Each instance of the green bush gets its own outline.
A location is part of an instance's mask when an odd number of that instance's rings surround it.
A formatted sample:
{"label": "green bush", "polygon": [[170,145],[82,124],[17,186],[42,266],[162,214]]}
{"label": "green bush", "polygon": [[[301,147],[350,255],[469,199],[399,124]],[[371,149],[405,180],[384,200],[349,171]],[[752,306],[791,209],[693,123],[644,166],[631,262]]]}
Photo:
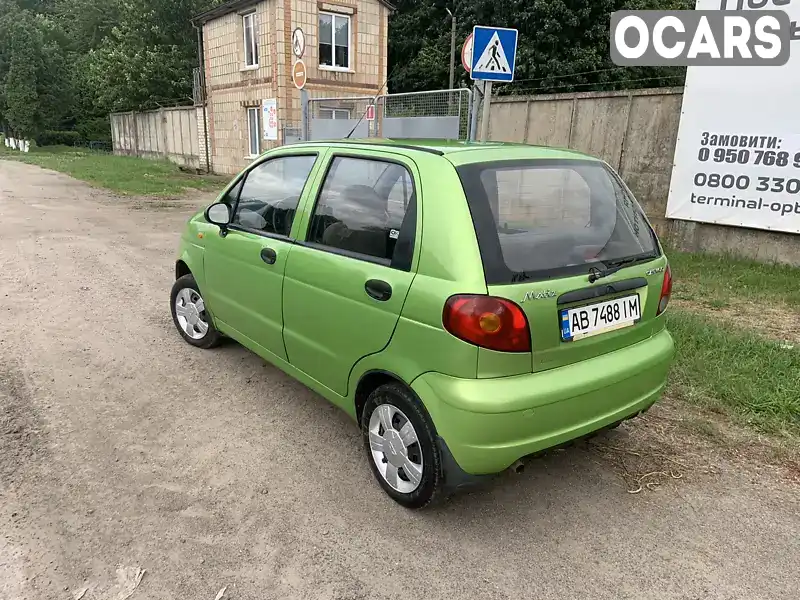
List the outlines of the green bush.
{"label": "green bush", "polygon": [[45,131],[36,136],[35,140],[38,146],[46,146],[61,145],[72,146],[77,142],[81,141],[81,136],[79,132],[75,131]]}
{"label": "green bush", "polygon": [[83,140],[90,141],[101,141],[112,142],[110,121],[108,117],[98,117],[96,118],[87,118],[78,122],[75,129],[80,133]]}

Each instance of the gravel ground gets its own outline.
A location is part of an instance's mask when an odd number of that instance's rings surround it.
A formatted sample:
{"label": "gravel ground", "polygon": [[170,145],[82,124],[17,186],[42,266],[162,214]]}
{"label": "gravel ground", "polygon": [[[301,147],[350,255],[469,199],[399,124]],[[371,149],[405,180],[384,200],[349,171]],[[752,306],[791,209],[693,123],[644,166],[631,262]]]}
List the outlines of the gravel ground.
{"label": "gravel ground", "polygon": [[[690,470],[634,494],[614,454],[641,456],[640,445],[658,449],[659,413],[601,438],[600,445],[617,449],[609,453],[583,444],[532,462],[521,476],[506,476],[430,511],[412,514],[392,503],[372,480],[354,424],[312,392],[232,342],[211,353],[192,349],[174,332],[167,303],[180,228],[207,196],[167,202],[114,197],[57,173],[0,160],[0,599],[127,599],[212,599],[226,586],[225,598],[255,599],[508,598],[796,599],[800,583],[800,493],[772,470],[728,462],[714,469]],[[677,456],[672,464],[688,464],[689,458]]]}

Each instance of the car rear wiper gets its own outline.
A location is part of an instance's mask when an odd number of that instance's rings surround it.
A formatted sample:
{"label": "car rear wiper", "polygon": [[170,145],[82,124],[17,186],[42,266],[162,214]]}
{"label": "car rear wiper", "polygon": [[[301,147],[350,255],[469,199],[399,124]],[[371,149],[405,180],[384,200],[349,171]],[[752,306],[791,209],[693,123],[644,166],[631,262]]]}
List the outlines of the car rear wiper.
{"label": "car rear wiper", "polygon": [[534,278],[522,270],[513,274],[511,281],[513,283],[520,283]]}
{"label": "car rear wiper", "polygon": [[589,283],[593,283],[603,278],[610,276],[635,263],[652,260],[658,257],[653,255],[650,254],[642,256],[637,256],[611,261],[603,261],[607,268],[601,270],[593,266],[589,271]]}

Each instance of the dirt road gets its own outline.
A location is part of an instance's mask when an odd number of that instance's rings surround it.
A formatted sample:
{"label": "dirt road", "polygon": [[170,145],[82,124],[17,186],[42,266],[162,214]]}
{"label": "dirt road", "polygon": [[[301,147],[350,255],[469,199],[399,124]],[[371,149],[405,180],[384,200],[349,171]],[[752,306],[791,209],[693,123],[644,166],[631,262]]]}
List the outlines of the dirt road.
{"label": "dirt road", "polygon": [[[233,343],[208,353],[190,348],[173,329],[168,307],[174,252],[182,224],[206,198],[165,203],[117,198],[55,173],[0,160],[0,599],[69,599],[87,590],[85,600],[122,600],[136,584],[138,569],[146,570],[131,598],[210,600],[225,586],[227,599],[499,599],[510,598],[796,599],[800,583],[800,494],[773,471],[731,462],[685,440],[686,457],[662,445],[669,415],[665,408],[619,432],[530,463],[522,476],[508,476],[430,511],[412,514],[391,503],[372,480],[355,426],[318,396]],[[645,464],[624,461],[647,453],[665,458],[648,475]]]}

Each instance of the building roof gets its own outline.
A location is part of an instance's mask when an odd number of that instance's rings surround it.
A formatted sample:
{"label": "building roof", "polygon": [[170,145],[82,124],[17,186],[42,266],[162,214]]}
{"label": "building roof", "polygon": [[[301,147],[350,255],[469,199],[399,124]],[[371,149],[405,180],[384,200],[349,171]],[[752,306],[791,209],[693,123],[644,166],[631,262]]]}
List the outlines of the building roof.
{"label": "building roof", "polygon": [[[205,23],[244,8],[257,4],[262,0],[229,0],[229,1],[198,15],[192,18],[192,23],[196,25]],[[391,3],[386,0],[375,0],[393,11],[395,8]]]}

